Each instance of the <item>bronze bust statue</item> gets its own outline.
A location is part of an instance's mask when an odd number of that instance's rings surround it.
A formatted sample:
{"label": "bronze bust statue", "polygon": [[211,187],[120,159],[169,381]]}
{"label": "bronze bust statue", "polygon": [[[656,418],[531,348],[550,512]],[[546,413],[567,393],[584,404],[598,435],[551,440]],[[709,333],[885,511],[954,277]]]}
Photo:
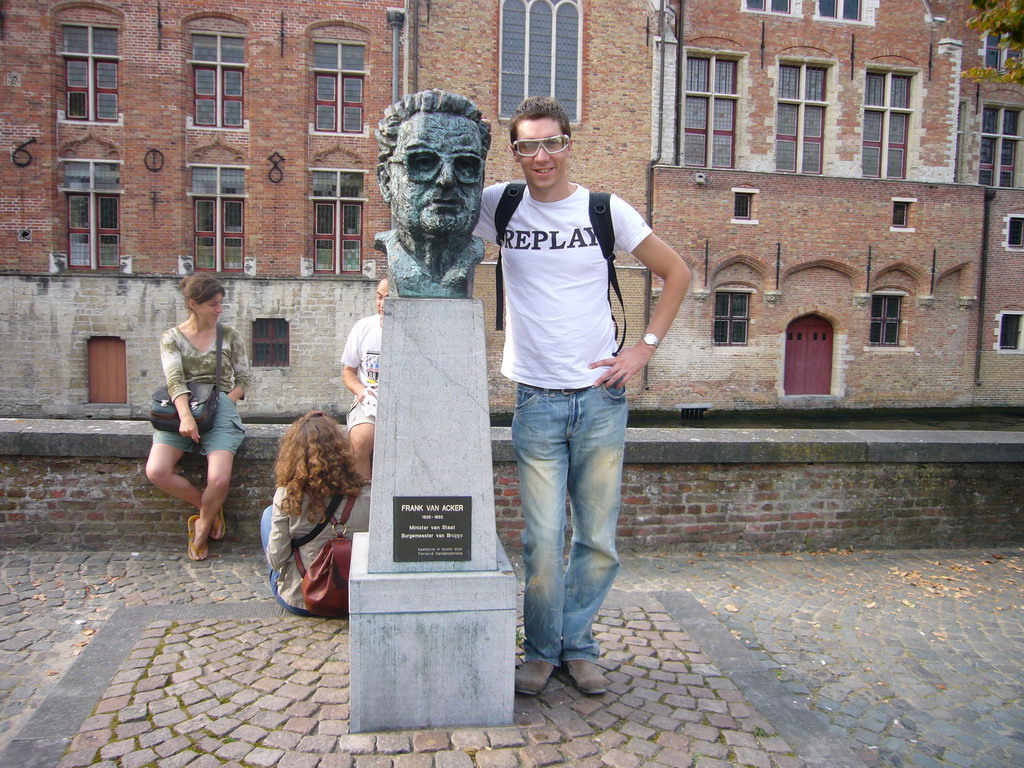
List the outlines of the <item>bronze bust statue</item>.
{"label": "bronze bust statue", "polygon": [[377,234],[376,247],[387,253],[392,290],[402,297],[470,298],[474,270],[484,257],[483,242],[472,234],[479,217],[485,160],[491,141],[490,127],[472,101],[456,94],[435,89],[409,95],[387,108],[375,135],[380,148],[376,176],[383,198],[390,204],[395,229]]}

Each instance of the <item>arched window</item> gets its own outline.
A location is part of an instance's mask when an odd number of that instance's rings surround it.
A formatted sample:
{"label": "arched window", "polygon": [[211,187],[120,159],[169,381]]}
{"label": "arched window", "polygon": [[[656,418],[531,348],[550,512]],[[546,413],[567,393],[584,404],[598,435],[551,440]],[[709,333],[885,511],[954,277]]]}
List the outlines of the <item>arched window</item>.
{"label": "arched window", "polygon": [[502,0],[500,115],[508,118],[523,99],[529,96],[553,96],[561,103],[573,121],[579,120],[580,9],[577,0]]}

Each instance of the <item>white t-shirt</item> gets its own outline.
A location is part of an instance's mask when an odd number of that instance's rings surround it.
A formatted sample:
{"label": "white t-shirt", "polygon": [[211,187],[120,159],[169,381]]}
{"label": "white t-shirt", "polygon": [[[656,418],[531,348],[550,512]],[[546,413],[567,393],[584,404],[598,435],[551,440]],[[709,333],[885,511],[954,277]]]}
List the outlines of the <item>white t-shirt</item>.
{"label": "white t-shirt", "polygon": [[350,332],[344,349],[342,361],[344,365],[357,370],[358,377],[364,386],[375,389],[380,379],[380,358],[382,342],[381,316],[376,314],[357,321]]}
{"label": "white t-shirt", "polygon": [[[589,190],[578,185],[574,193],[564,200],[549,203],[532,200],[527,188],[507,227],[502,252],[502,261],[507,321],[501,374],[514,381],[543,388],[577,388],[591,386],[602,370],[587,368],[590,363],[613,356],[616,349],[615,327],[608,301],[608,269],[589,217]],[[610,203],[617,250],[632,252],[652,231],[633,208],[613,194]],[[474,234],[496,243],[494,212],[507,183],[492,185],[483,191],[480,221]]]}

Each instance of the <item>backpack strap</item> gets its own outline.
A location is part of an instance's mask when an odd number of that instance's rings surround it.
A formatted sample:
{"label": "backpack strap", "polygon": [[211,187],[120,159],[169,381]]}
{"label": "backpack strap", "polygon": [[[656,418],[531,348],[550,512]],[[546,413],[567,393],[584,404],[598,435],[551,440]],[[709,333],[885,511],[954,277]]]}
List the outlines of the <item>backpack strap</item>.
{"label": "backpack strap", "polygon": [[297,539],[292,539],[291,544],[293,554],[296,564],[301,576],[305,576],[306,570],[302,562],[300,554],[300,547],[306,545],[317,537],[329,523],[339,524],[343,525],[347,522],[356,499],[355,495],[349,497],[341,521],[334,521],[334,514],[341,502],[345,497],[340,494],[335,494],[325,509],[324,519],[305,535]]}
{"label": "backpack strap", "polygon": [[503,290],[502,253],[501,247],[509,221],[522,200],[526,184],[518,181],[507,185],[496,207],[494,215],[494,222],[499,250],[496,265],[496,303],[495,330],[503,330],[504,305]]}
{"label": "backpack strap", "polygon": [[[625,341],[627,330],[627,322],[624,304],[614,265],[615,255],[614,251],[615,237],[614,228],[610,208],[610,194],[603,192],[590,192],[589,213],[590,222],[600,246],[607,265],[609,283],[619,301],[623,319],[622,340],[618,345],[615,355],[620,352]],[[613,314],[613,321],[618,339],[618,324]],[[609,295],[609,304],[611,310],[611,299]]]}

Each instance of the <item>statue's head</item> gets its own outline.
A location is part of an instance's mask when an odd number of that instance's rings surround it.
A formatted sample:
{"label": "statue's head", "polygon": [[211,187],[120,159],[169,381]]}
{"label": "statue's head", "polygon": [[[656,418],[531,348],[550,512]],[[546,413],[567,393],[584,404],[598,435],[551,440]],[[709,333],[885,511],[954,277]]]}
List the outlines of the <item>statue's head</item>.
{"label": "statue's head", "polygon": [[382,197],[390,204],[397,230],[410,238],[470,235],[478,222],[485,162],[491,139],[490,128],[473,102],[459,95],[438,90],[429,90],[409,95],[386,110],[375,135],[379,146],[377,178]]}

